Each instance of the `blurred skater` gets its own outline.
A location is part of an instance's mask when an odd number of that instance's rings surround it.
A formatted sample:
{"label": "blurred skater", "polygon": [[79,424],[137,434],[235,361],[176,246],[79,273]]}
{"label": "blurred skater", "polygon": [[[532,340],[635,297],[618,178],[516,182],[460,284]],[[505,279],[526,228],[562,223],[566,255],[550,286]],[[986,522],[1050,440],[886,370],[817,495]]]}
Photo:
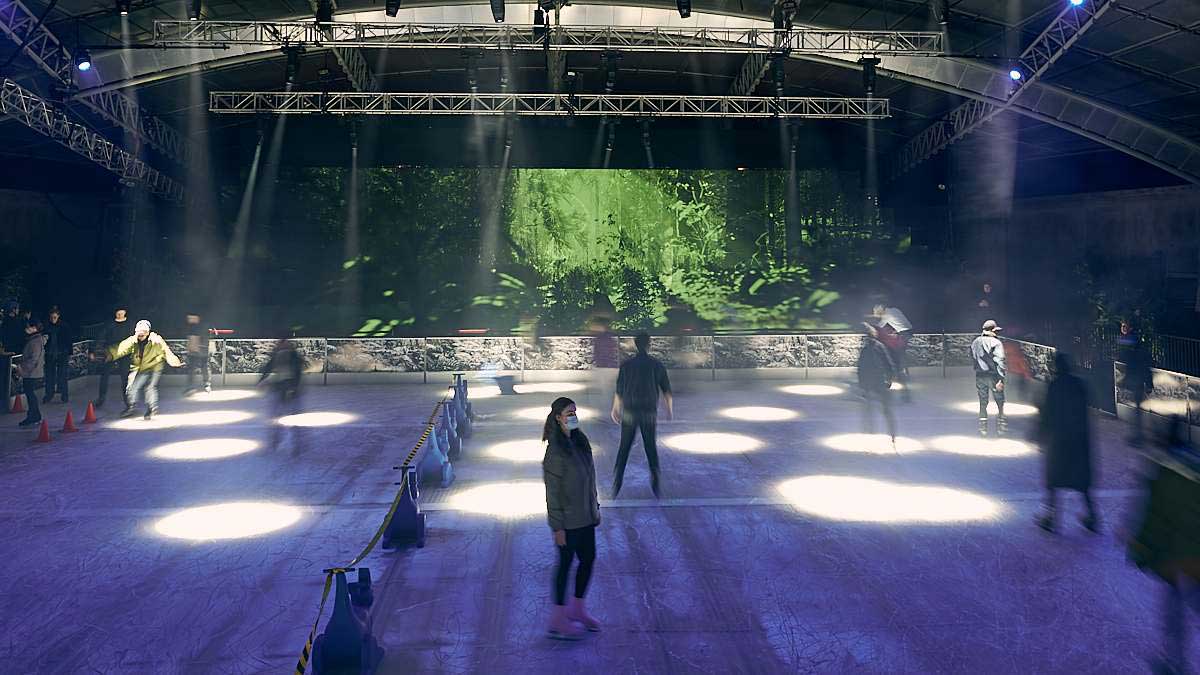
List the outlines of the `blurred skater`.
{"label": "blurred skater", "polygon": [[879,338],[879,329],[868,323],[864,323],[866,334],[859,356],[857,369],[859,383],[864,399],[864,420],[866,433],[873,433],[874,429],[873,407],[876,401],[880,404],[890,438],[894,448],[896,439],[896,422],[891,400],[891,386],[897,371],[896,365],[892,360],[889,349]]}
{"label": "blurred skater", "polygon": [[1119,358],[1125,365],[1124,376],[1120,384],[1128,399],[1134,403],[1134,420],[1128,442],[1136,446],[1143,442],[1143,406],[1149,391],[1153,389],[1152,358],[1148,350],[1130,321],[1124,319],[1120,325],[1120,334],[1118,338]]}
{"label": "blurred skater", "polygon": [[[547,443],[543,464],[548,521],[558,553],[553,586],[554,602],[547,636],[557,639],[576,640],[582,636],[582,628],[594,632],[600,631],[600,623],[586,611],[584,600],[596,557],[595,529],[601,522],[599,508],[595,467],[590,442],[579,426],[575,403],[570,398],[560,397],[553,402],[543,429],[542,440]],[[566,595],[571,565],[578,558],[573,597],[568,606]]]}
{"label": "blurred skater", "polygon": [[621,425],[621,437],[614,472],[612,498],[616,498],[622,486],[624,473],[635,434],[640,431],[651,475],[651,489],[656,498],[660,495],[660,478],[656,439],[657,411],[660,391],[665,403],[668,419],[673,418],[673,397],[667,371],[661,362],[648,354],[650,336],[642,331],[635,338],[635,344],[638,354],[620,366],[610,416],[613,421]]}
{"label": "blurred skater", "polygon": [[1004,346],[995,333],[1001,330],[994,320],[989,319],[983,323],[981,335],[975,338],[971,346],[972,360],[975,372],[976,387],[979,404],[979,434],[983,437],[988,437],[988,409],[989,395],[995,400],[998,410],[996,426],[996,434],[1001,437],[1007,435],[1007,422],[1004,410],[1006,367]]}
{"label": "blurred skater", "polygon": [[[187,382],[184,392],[185,396],[201,389],[206,392],[211,392],[209,361],[209,330],[201,326],[199,314],[190,313],[186,316],[187,330]],[[196,384],[196,374],[200,375],[200,385]]]}
{"label": "blurred skater", "polygon": [[877,331],[877,338],[888,349],[894,368],[894,382],[899,382],[902,386],[901,396],[905,402],[911,402],[906,356],[907,348],[913,334],[913,325],[899,308],[879,304],[874,307],[873,314]]}
{"label": "blurred skater", "polygon": [[[286,338],[280,338],[276,343],[269,359],[260,371],[259,385],[261,386],[270,378],[271,403],[272,415],[276,422],[272,430],[271,439],[271,447],[277,447],[281,444],[285,426],[278,421],[283,417],[298,414],[300,410],[300,389],[303,366],[303,359],[294,344]],[[301,432],[297,427],[293,432],[295,452],[299,452],[302,444]]]}
{"label": "blurred skater", "polygon": [[1071,359],[1067,354],[1059,352],[1055,356],[1055,376],[1048,387],[1045,400],[1040,412],[1037,434],[1043,452],[1044,484],[1046,495],[1044,514],[1036,521],[1040,527],[1049,532],[1055,532],[1057,527],[1057,489],[1067,489],[1081,492],[1089,513],[1081,522],[1090,532],[1097,533],[1099,520],[1095,504],[1090,492],[1093,478],[1087,386],[1083,380],[1074,375]]}
{"label": "blurred skater", "polygon": [[68,383],[69,379],[69,365],[72,348],[72,335],[70,325],[62,319],[61,312],[56,305],[49,309],[48,320],[42,328],[47,339],[45,350],[45,391],[42,403],[49,403],[55,394],[59,395],[62,403],[69,403]]}
{"label": "blurred skater", "polygon": [[1147,493],[1140,519],[1128,544],[1129,559],[1141,569],[1157,576],[1163,581],[1163,625],[1161,654],[1152,665],[1152,673],[1181,674],[1189,672],[1187,637],[1188,609],[1200,613],[1200,459],[1184,441],[1185,420],[1173,415],[1160,448],[1147,451],[1151,472]]}
{"label": "blurred skater", "polygon": [[165,364],[174,367],[182,367],[182,363],[169,347],[161,336],[151,331],[151,323],[146,320],[141,320],[136,323],[134,335],[124,339],[116,346],[109,349],[106,361],[115,361],[126,356],[131,357],[126,388],[126,407],[120,416],[125,419],[132,416],[144,390],[147,409],[143,417],[148,421],[158,413],[158,384]]}

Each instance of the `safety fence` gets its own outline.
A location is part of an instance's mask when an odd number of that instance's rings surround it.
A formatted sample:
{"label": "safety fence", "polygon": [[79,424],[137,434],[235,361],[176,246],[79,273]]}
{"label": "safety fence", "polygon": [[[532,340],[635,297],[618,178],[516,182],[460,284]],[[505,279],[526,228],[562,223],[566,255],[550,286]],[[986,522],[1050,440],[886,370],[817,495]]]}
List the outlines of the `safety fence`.
{"label": "safety fence", "polygon": [[[314,672],[373,672],[383,655],[383,650],[371,632],[373,621],[368,612],[373,600],[369,569],[357,567],[381,544],[385,550],[411,543],[423,548],[425,539],[425,514],[420,511],[419,486],[423,476],[436,475],[444,488],[454,479],[449,459],[461,456],[463,438],[470,436],[473,411],[469,401],[467,381],[458,375],[446,394],[436,403],[420,436],[403,461],[392,468],[401,472],[396,493],[380,525],[360,552],[347,564],[323,569],[325,578],[316,616],[296,664],[295,674],[304,675],[311,662]],[[331,593],[334,597],[334,607],[324,632],[318,636],[318,629]],[[346,573],[358,571],[358,582],[347,582]]]}

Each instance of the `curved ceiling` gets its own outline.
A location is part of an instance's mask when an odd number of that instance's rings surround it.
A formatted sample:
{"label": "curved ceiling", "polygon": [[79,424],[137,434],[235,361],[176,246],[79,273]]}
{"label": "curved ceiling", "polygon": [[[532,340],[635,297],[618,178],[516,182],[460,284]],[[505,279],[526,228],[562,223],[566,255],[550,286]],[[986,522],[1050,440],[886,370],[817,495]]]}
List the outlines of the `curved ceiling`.
{"label": "curved ceiling", "polygon": [[[979,135],[988,143],[1011,142],[1027,158],[1046,159],[1094,154],[1112,147],[1191,182],[1200,182],[1200,6],[1193,0],[1111,0],[1107,13],[1037,82],[1031,83],[1010,108],[1025,120],[985,126]],[[1003,103],[1008,58],[1025,48],[1064,6],[1067,0],[951,0],[950,58],[884,57],[879,95],[892,99],[895,118],[884,124],[877,150],[888,155],[968,98]],[[201,66],[204,89],[279,89],[282,66],[261,67],[280,53],[267,47],[244,50],[124,50],[93,54],[97,65],[91,79],[80,84],[83,92],[106,83],[137,95],[145,108],[179,123],[189,107],[183,76]],[[620,90],[641,93],[726,93],[745,57],[729,55],[627,54],[621,63]],[[684,25],[769,27],[770,5],[758,0],[708,2],[696,0],[692,17],[682,21],[669,3],[643,2],[632,8],[586,3],[563,8],[562,22],[578,25]],[[47,16],[47,25],[61,35],[78,31],[81,42],[99,46],[121,42],[150,43],[154,19],[182,19],[187,2],[134,2],[134,10],[125,20],[115,16],[110,3],[97,0],[61,0]],[[937,30],[927,2],[904,0],[800,0],[797,24],[839,29]],[[383,90],[465,90],[463,57],[452,50],[400,51],[362,50]],[[796,58],[788,67],[788,95],[861,95],[857,56],[829,54]],[[490,23],[488,5],[447,3],[405,8],[395,20],[384,17],[378,1],[344,0],[338,6],[338,20],[471,23]],[[231,0],[205,3],[205,18],[224,20],[278,20],[310,16],[307,0]],[[304,70],[315,81],[322,69],[342,70],[323,53],[308,53]],[[528,23],[533,5],[508,5],[509,23]],[[538,60],[529,58],[518,64],[528,86],[537,82]],[[600,68],[598,57],[580,56],[572,68]],[[599,90],[604,76],[582,78],[583,86]],[[488,62],[481,62],[481,88],[486,86]],[[347,83],[326,81],[318,86],[347,87]]]}

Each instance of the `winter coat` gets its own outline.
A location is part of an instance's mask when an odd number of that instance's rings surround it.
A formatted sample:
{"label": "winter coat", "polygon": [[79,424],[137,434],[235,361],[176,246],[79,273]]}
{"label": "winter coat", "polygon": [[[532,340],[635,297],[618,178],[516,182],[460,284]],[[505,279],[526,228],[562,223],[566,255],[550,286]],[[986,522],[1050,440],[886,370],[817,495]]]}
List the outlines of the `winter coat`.
{"label": "winter coat", "polygon": [[1061,374],[1048,385],[1044,404],[1041,409],[1038,430],[1043,451],[1045,487],[1089,490],[1093,480],[1093,471],[1091,453],[1087,387],[1083,380],[1071,374]]}
{"label": "winter coat", "polygon": [[570,438],[560,433],[555,433],[547,445],[543,463],[543,474],[545,486],[548,521],[550,528],[555,531],[581,528],[598,525],[600,521],[595,468],[590,444],[586,436],[580,431],[574,431]]}
{"label": "winter coat", "polygon": [[976,373],[990,373],[998,377],[1002,380],[1006,378],[1007,372],[1004,346],[994,333],[986,332],[975,338],[971,346],[972,361]]}
{"label": "winter coat", "polygon": [[1129,392],[1140,393],[1151,387],[1153,382],[1152,373],[1152,359],[1150,353],[1137,337],[1121,340],[1119,356],[1120,360],[1126,364],[1125,373],[1121,383],[1122,388]]}
{"label": "winter coat", "polygon": [[858,363],[858,377],[860,386],[864,390],[870,392],[879,392],[888,390],[895,378],[895,365],[885,345],[877,339],[867,337],[860,352]]}
{"label": "winter coat", "polygon": [[162,371],[164,362],[174,367],[179,367],[183,364],[168,346],[163,338],[156,333],[150,331],[144,349],[139,348],[139,342],[136,335],[132,335],[126,338],[118,345],[109,349],[108,360],[113,361],[130,355],[130,372]]}
{"label": "winter coat", "polygon": [[18,366],[18,372],[23,379],[40,379],[44,377],[45,346],[49,337],[41,333],[35,333],[28,336],[23,347],[21,359]]}
{"label": "winter coat", "polygon": [[57,323],[47,321],[44,326],[44,332],[48,338],[46,349],[47,355],[61,356],[70,354],[72,350],[72,335],[70,327],[61,317]]}
{"label": "winter coat", "polygon": [[103,338],[104,341],[103,346],[106,348],[118,344],[123,340],[132,334],[132,327],[135,323],[128,320],[117,322],[114,318],[105,326]]}
{"label": "winter coat", "polygon": [[21,353],[26,341],[26,336],[25,329],[27,322],[21,315],[11,316],[5,314],[3,318],[3,324],[0,330],[0,342],[3,342],[4,349],[11,353]]}

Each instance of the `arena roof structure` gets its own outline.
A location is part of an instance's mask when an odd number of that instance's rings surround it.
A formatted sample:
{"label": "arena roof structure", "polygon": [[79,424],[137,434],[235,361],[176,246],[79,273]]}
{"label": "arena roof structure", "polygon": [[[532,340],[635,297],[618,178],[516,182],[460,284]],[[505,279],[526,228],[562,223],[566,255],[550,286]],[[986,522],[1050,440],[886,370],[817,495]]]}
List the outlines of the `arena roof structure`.
{"label": "arena roof structure", "polygon": [[[468,106],[473,93],[670,97],[685,109],[687,97],[875,98],[887,100],[887,118],[849,115],[803,123],[804,149],[811,161],[858,166],[873,154],[881,180],[899,180],[940,160],[946,147],[987,158],[1003,147],[1020,167],[1037,166],[1049,172],[1105,174],[1104,188],[1200,183],[1200,3],[1186,0],[789,0],[777,4],[754,0],[654,2],[547,4],[549,49],[538,49],[545,33],[534,34],[534,4],[405,3],[390,17],[383,2],[344,0],[332,6],[332,23],[319,27],[313,18],[322,3],[299,0],[184,1],[14,0],[0,5],[4,123],[0,125],[0,146],[10,160],[70,166],[83,180],[100,172],[171,196],[200,146],[216,154],[239,151],[256,126],[255,115],[221,115],[217,97],[237,92],[281,92],[448,95]],[[462,125],[402,114],[387,120],[377,162],[445,164]],[[686,142],[658,153],[661,163],[745,165],[780,139],[772,120],[727,120],[708,135],[722,137],[717,151],[691,159]],[[317,104],[301,127],[307,139],[298,162],[338,162],[349,143],[345,117]],[[679,140],[711,120],[665,118],[659,109],[611,109],[612,115],[636,117],[622,132],[634,146],[640,130]],[[549,166],[577,163],[569,143],[548,143],[576,120],[546,120],[527,137],[544,141],[522,161]],[[574,133],[590,142],[591,127],[581,123]],[[495,23],[494,4],[504,8],[505,23]],[[82,72],[76,63],[86,55],[92,67]]]}

